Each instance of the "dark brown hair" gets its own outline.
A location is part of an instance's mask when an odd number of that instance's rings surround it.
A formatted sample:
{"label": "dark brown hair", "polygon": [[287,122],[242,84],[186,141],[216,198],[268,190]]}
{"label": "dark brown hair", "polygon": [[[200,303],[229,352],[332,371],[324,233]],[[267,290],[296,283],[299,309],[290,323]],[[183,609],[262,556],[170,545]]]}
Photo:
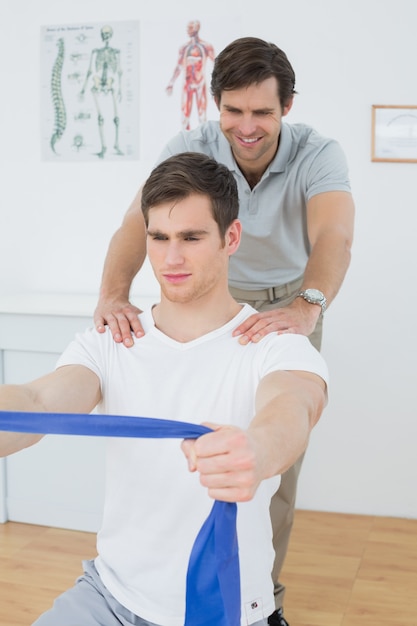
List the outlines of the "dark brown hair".
{"label": "dark brown hair", "polygon": [[141,206],[146,225],[148,225],[149,211],[152,207],[157,206],[168,201],[173,202],[181,200],[193,194],[206,195],[211,201],[213,218],[218,225],[221,237],[223,239],[227,229],[237,217],[239,206],[237,186],[233,175],[226,166],[201,153],[185,152],[173,156],[167,159],[154,168],[143,187]]}
{"label": "dark brown hair", "polygon": [[289,104],[295,92],[295,73],[285,53],[273,43],[269,43],[261,39],[252,37],[246,37],[235,40],[231,43],[216,57],[211,79],[211,92],[217,102],[220,103],[222,92],[246,87],[250,85],[259,83],[271,77],[276,77],[278,84],[278,94],[282,110]]}

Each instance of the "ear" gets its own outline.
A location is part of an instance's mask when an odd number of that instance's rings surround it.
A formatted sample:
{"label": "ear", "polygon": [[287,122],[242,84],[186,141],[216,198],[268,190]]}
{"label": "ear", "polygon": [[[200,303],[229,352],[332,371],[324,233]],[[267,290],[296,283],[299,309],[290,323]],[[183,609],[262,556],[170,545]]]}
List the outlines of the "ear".
{"label": "ear", "polygon": [[218,110],[220,110],[220,99],[218,97],[214,97],[214,101]]}
{"label": "ear", "polygon": [[238,248],[241,240],[242,226],[240,220],[236,219],[232,223],[229,227],[225,235],[226,246],[229,256],[234,254]]}
{"label": "ear", "polygon": [[286,106],[284,107],[282,115],[283,117],[287,115],[291,109],[294,101],[294,96],[291,96],[291,97]]}

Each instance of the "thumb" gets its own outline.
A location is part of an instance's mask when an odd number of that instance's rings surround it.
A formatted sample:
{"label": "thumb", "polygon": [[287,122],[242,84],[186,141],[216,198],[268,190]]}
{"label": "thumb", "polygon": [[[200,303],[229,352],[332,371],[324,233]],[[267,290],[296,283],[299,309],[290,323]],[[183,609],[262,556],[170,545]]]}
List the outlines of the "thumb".
{"label": "thumb", "polygon": [[184,439],[181,444],[181,448],[187,460],[188,464],[188,468],[190,472],[195,472],[197,468],[197,457],[195,449],[195,439]]}

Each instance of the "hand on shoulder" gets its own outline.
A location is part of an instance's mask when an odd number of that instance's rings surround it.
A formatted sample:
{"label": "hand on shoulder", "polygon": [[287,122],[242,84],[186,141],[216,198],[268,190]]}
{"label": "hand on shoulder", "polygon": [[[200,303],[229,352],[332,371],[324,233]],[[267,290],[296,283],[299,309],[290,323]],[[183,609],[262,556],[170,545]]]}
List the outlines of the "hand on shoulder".
{"label": "hand on shoulder", "polygon": [[94,323],[98,332],[104,332],[106,324],[108,325],[113,337],[114,341],[118,343],[122,342],[127,347],[133,346],[132,331],[138,338],[144,335],[144,332],[138,316],[142,311],[130,303],[127,299],[117,298],[110,298],[100,297],[94,313]]}

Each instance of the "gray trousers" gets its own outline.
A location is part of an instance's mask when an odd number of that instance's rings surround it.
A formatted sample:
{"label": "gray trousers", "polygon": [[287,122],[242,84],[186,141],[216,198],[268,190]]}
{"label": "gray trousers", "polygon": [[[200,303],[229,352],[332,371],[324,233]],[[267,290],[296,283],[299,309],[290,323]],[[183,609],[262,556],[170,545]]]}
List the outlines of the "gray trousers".
{"label": "gray trousers", "polygon": [[[159,626],[134,614],[119,603],[104,586],[92,560],[83,562],[84,574],[78,579],[73,587],[59,596],[55,601],[52,608],[38,618],[31,626]],[[251,626],[267,626],[267,618],[257,622]]]}
{"label": "gray trousers", "polygon": [[[285,587],[279,580],[280,575],[288,548],[294,517],[297,483],[304,455],[304,454],[282,475],[280,486],[278,490],[271,499],[270,512],[273,531],[273,543],[275,554],[275,559],[272,574],[276,608],[282,608],[285,591]],[[296,296],[301,286],[303,278],[302,277],[292,282],[275,289],[276,300],[271,303],[269,299],[254,299],[252,294],[261,295],[256,292],[237,289],[230,287],[230,292],[237,301],[247,303],[260,312],[284,307],[292,302]],[[321,346],[322,332],[322,316],[320,316],[314,331],[309,337],[312,344],[320,351]]]}
{"label": "gray trousers", "polygon": [[59,596],[55,600],[52,608],[38,618],[32,626],[158,626],[137,616],[117,602],[103,584],[95,567],[93,560],[83,562],[84,574],[78,578],[74,586]]}

